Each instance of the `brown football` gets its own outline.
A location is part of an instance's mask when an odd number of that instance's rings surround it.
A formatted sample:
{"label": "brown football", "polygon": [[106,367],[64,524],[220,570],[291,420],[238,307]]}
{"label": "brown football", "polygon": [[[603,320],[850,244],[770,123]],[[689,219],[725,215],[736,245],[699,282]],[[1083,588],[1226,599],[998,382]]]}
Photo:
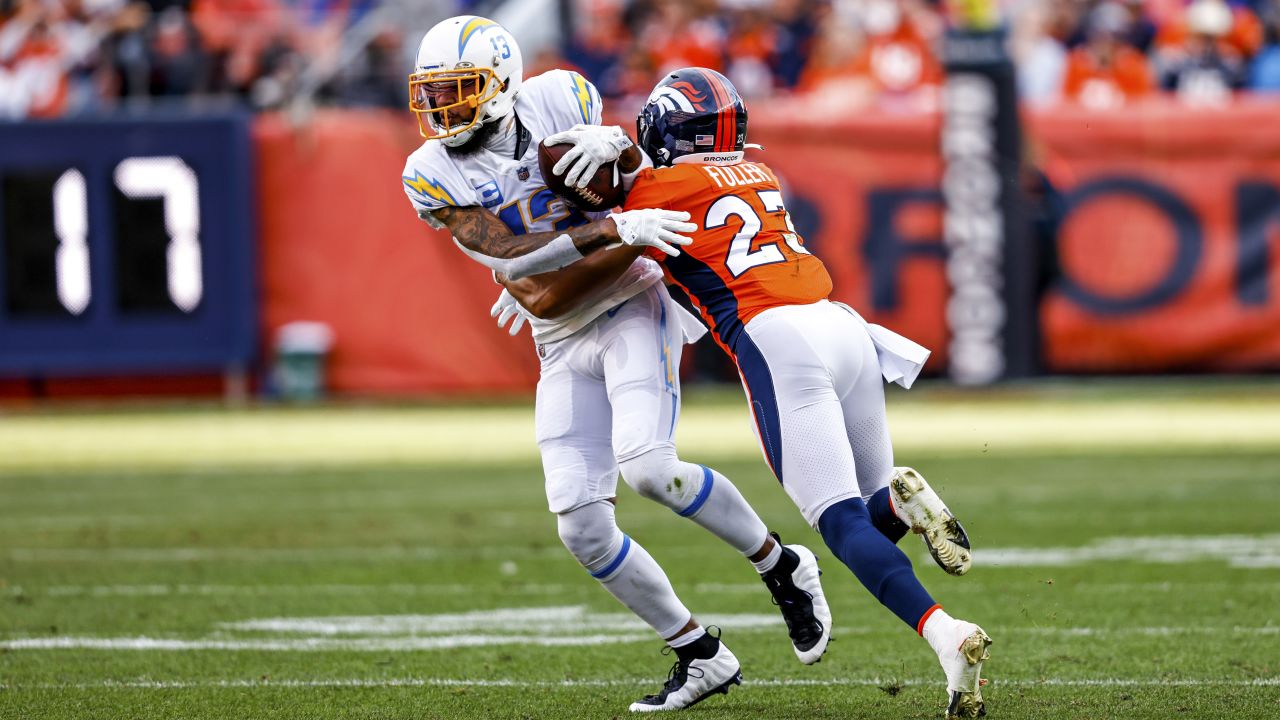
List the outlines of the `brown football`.
{"label": "brown football", "polygon": [[580,209],[593,212],[613,209],[623,203],[625,199],[622,187],[614,183],[614,162],[609,162],[599,167],[586,188],[567,187],[563,178],[552,174],[552,168],[574,145],[567,143],[551,145],[540,143],[538,150],[538,161],[542,176],[548,188]]}

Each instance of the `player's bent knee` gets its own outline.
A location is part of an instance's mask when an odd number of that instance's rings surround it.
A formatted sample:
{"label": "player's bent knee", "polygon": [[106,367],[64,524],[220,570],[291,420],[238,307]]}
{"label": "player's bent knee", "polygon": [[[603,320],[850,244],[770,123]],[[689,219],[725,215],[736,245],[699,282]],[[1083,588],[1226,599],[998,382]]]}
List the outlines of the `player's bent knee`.
{"label": "player's bent knee", "polygon": [[688,498],[695,496],[699,488],[690,486],[698,484],[698,479],[685,477],[684,466],[672,448],[658,448],[619,463],[620,471],[625,482],[641,495],[678,511],[688,505]]}
{"label": "player's bent knee", "polygon": [[629,540],[616,525],[613,506],[609,501],[600,500],[557,515],[558,532],[562,542],[572,555],[597,579],[607,579],[621,564],[625,557]]}

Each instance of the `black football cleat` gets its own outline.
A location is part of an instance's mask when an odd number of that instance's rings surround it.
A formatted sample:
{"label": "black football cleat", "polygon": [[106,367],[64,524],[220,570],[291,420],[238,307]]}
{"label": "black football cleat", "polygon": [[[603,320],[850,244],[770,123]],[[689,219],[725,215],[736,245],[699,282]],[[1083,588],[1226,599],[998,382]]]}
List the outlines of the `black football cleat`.
{"label": "black football cleat", "polygon": [[[796,556],[796,568],[789,573],[784,570],[765,573],[760,575],[773,597],[773,601],[780,609],[796,654],[803,664],[813,664],[820,661],[829,644],[831,629],[831,614],[820,583],[820,573],[815,554],[803,545],[788,545],[783,548]],[[781,541],[774,533],[775,543]]]}

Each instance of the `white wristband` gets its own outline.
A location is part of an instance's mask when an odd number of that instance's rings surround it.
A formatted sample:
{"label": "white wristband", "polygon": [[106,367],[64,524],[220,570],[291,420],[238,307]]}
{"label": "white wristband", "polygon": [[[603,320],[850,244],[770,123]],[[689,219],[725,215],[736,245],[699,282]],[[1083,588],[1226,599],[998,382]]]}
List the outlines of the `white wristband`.
{"label": "white wristband", "polygon": [[577,249],[572,238],[563,233],[546,245],[538,248],[524,255],[513,258],[496,258],[467,248],[454,237],[454,242],[467,256],[493,270],[501,273],[509,280],[518,280],[528,276],[557,270],[584,258],[583,254]]}

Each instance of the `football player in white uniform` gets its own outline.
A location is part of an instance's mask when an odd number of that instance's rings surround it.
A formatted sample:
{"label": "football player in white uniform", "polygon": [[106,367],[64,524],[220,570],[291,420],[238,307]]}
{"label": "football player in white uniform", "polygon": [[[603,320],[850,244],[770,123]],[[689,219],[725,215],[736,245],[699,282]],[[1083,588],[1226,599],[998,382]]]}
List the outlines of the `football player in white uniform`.
{"label": "football player in white uniform", "polygon": [[544,185],[537,161],[538,142],[553,135],[570,138],[577,148],[569,162],[590,151],[582,166],[591,169],[620,155],[624,180],[641,170],[642,155],[619,128],[601,128],[601,98],[580,74],[557,70],[524,80],[519,48],[508,31],[484,17],[461,16],[440,22],[423,37],[410,81],[410,106],[427,141],[408,158],[403,174],[403,189],[420,217],[435,227],[447,227],[461,249],[509,282],[526,283],[536,315],[519,310],[505,289],[494,311],[528,316],[542,365],[536,403],[537,438],[543,461],[549,509],[557,515],[559,535],[569,551],[609,592],[651,626],[673,648],[678,659],[663,689],[630,705],[633,711],[671,710],[688,706],[741,681],[740,664],[719,639],[707,633],[679,600],[663,570],[639,544],[618,529],[613,513],[619,472],[633,489],[699,524],[746,556],[760,573],[784,617],[797,657],[806,664],[818,661],[827,647],[831,625],[814,554],[800,545],[782,546],[729,480],[710,468],[681,461],[672,440],[679,411],[678,367],[682,345],[704,333],[702,326],[667,295],[657,263],[639,255],[648,246],[675,255],[691,229],[687,214],[648,209],[586,215],[570,207]]}

